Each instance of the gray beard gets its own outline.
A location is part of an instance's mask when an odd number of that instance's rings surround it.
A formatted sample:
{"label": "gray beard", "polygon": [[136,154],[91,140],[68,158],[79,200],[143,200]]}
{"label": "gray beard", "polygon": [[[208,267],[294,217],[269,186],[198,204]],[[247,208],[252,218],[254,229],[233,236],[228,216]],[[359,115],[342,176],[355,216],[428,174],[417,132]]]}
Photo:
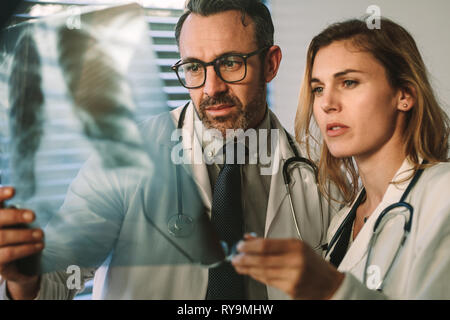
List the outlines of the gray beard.
{"label": "gray beard", "polygon": [[[263,81],[256,89],[257,91],[254,99],[250,101],[244,109],[240,100],[236,97],[225,93],[213,98],[210,97],[203,100],[198,109],[198,115],[204,126],[208,129],[218,129],[224,137],[227,129],[240,129],[247,130],[251,124],[255,123],[255,119],[259,118],[264,115],[266,106],[265,101],[266,90],[265,89],[265,84]],[[206,111],[206,108],[211,105],[219,104],[220,103],[228,103],[232,104],[237,108],[237,112],[230,116],[222,116],[213,118],[209,117]]]}

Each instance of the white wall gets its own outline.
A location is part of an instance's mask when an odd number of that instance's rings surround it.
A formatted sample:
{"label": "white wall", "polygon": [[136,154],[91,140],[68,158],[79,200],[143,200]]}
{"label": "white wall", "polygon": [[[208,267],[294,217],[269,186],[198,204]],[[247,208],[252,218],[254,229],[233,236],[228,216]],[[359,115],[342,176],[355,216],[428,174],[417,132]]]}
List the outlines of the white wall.
{"label": "white wall", "polygon": [[415,39],[431,75],[431,81],[442,104],[447,113],[450,115],[450,0],[370,0],[327,0],[317,1],[295,0],[270,0],[270,6],[272,11],[275,28],[275,42],[282,48],[283,58],[279,73],[273,84],[272,98],[274,111],[289,131],[293,133],[294,117],[296,111],[299,89],[304,70],[306,51],[311,39],[329,24],[349,18],[362,17],[369,5],[376,5],[380,7],[382,16],[388,17],[406,28]]}

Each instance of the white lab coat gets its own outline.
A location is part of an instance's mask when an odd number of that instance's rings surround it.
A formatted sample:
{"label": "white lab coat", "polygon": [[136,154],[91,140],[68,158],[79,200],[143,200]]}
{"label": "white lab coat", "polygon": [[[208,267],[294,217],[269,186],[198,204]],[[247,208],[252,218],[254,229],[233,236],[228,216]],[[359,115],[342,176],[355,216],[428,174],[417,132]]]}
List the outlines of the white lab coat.
{"label": "white lab coat", "polygon": [[[450,163],[440,163],[425,170],[405,201],[411,204],[414,209],[411,232],[393,265],[385,281],[383,292],[371,290],[362,283],[364,270],[367,258],[369,241],[375,222],[382,211],[389,205],[399,201],[410,180],[404,182],[398,185],[390,184],[381,202],[369,218],[351,245],[338,268],[340,272],[345,272],[345,278],[341,286],[334,295],[332,299],[450,299],[450,196],[449,192],[450,182]],[[341,210],[332,221],[328,234],[329,242],[350,210],[350,206]],[[399,225],[387,223],[385,227],[393,231],[386,230],[391,236],[403,232]],[[406,177],[401,173],[413,166],[406,159],[397,173],[396,177]],[[378,262],[371,260],[370,265],[384,265],[386,256],[384,251],[378,258]],[[383,269],[378,269],[381,273],[378,279],[373,269],[368,274],[369,281],[380,280],[383,274]],[[391,250],[391,241],[385,241],[384,246],[385,250]]]}
{"label": "white lab coat", "polygon": [[[95,239],[96,231],[110,236],[107,240],[97,241],[96,245],[102,247],[98,254],[100,260],[107,260],[95,273],[93,297],[97,299],[204,299],[206,295],[208,276],[208,269],[186,263],[168,263],[170,257],[178,254],[167,246],[143,218],[143,202],[154,217],[167,216],[168,212],[174,213],[176,201],[173,187],[174,183],[144,184],[129,188],[123,188],[127,183],[127,176],[116,176],[110,177],[102,174],[100,169],[93,175],[88,162],[70,188],[62,210],[62,216],[65,224],[73,228],[68,233],[74,234],[73,230],[80,230],[81,234],[74,238],[59,237],[57,241],[48,240],[46,250],[56,255],[60,252],[85,245],[80,239]],[[298,165],[291,172],[291,190],[296,214],[304,240],[310,244],[325,243],[328,226],[332,216],[337,210],[326,202],[319,194],[312,171],[306,165]],[[265,225],[265,237],[278,238],[297,237],[282,174],[282,165],[286,159],[294,155],[287,141],[285,132],[275,115],[271,113],[272,128],[279,129],[279,142],[275,152],[275,163],[278,168],[272,176]],[[152,144],[159,145],[158,156],[164,163],[170,163],[170,153],[173,143],[169,138],[174,126],[166,123],[168,116],[160,116],[145,123],[142,127],[143,136]],[[204,162],[200,164],[194,164],[186,173],[193,176],[196,188],[184,179],[183,198],[188,199],[194,198],[199,193],[205,210],[210,216],[212,195],[207,168]],[[75,290],[68,290],[66,284],[67,275],[63,272],[53,272],[42,276],[39,299],[66,299],[74,297]],[[183,150],[187,155],[202,151],[200,143],[194,136],[194,110],[192,102],[187,109],[183,129]],[[277,289],[268,287],[268,298],[273,299],[285,299],[289,297]],[[140,262],[143,248],[153,253],[156,260],[151,263]],[[172,121],[176,124],[182,108],[171,111]],[[155,168],[155,172],[169,170],[168,178],[173,172],[173,167],[166,169],[162,167]],[[92,275],[92,269],[83,269],[83,277],[88,278]],[[106,189],[111,191],[105,195],[101,193]],[[93,246],[92,240],[87,246]]]}

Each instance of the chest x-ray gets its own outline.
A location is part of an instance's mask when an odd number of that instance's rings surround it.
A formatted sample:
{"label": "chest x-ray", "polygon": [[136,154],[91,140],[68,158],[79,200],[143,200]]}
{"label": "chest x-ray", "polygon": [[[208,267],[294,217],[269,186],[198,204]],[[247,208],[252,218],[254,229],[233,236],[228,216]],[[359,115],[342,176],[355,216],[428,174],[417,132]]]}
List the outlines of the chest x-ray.
{"label": "chest x-ray", "polygon": [[[73,24],[74,17],[65,15],[49,18],[36,22],[26,23],[7,29],[3,37],[1,104],[2,118],[2,184],[14,184],[16,191],[15,204],[33,205],[35,198],[45,198],[47,191],[39,178],[40,167],[57,170],[59,165],[83,162],[93,151],[100,155],[105,169],[128,166],[149,167],[149,160],[142,147],[142,140],[136,124],[136,110],[146,109],[148,115],[159,112],[164,108],[165,97],[162,91],[162,85],[157,76],[156,66],[150,62],[144,68],[135,64],[146,60],[155,61],[146,32],[146,25],[136,5],[89,12],[78,16],[79,24]],[[143,100],[141,95],[133,91],[137,68],[150,77],[146,80],[152,99]]]}
{"label": "chest x-ray", "polygon": [[[43,253],[41,272],[64,270],[68,266],[97,267],[107,260],[114,265],[136,265],[190,263],[210,264],[223,259],[223,252],[211,228],[188,166],[179,171],[182,176],[181,185],[170,157],[170,136],[175,126],[169,115],[161,116],[158,121],[139,123],[144,119],[167,110],[166,101],[142,9],[136,4],[82,11],[77,16],[62,14],[8,28],[3,32],[0,71],[0,86],[1,184],[16,187],[16,195],[10,204],[34,210],[37,217],[37,224],[45,230],[46,247]],[[189,232],[177,235],[173,233],[174,217],[188,217]],[[183,206],[188,214],[179,215],[176,205],[177,192],[183,192]]]}

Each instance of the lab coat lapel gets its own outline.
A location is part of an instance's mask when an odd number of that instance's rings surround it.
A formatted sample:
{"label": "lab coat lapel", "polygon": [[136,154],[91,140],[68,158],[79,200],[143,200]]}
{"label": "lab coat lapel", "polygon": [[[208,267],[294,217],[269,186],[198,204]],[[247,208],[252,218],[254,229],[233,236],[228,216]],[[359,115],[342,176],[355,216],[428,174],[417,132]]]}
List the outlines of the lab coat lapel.
{"label": "lab coat lapel", "polygon": [[[208,213],[210,216],[212,199],[212,194],[208,171],[203,157],[203,152],[199,138],[195,132],[194,121],[195,120],[194,113],[194,107],[192,102],[190,102],[185,115],[182,134],[183,140],[183,151],[187,159],[191,160],[191,166],[182,165],[183,167],[189,175],[192,175],[197,186],[201,197],[207,209]],[[178,123],[178,121],[182,108],[178,108],[171,112],[175,123]]]}
{"label": "lab coat lapel", "polygon": [[[269,196],[267,208],[265,228],[265,237],[266,237],[275,218],[280,211],[283,202],[287,197],[287,192],[284,186],[284,181],[282,171],[284,160],[292,156],[293,156],[292,152],[288,143],[285,131],[274,114],[269,109],[272,128],[274,129],[278,129],[278,142],[276,145],[273,158],[275,163],[272,169],[273,174],[271,180]],[[295,179],[292,177],[291,185],[295,184]]]}
{"label": "lab coat lapel", "polygon": [[[374,225],[378,217],[385,208],[394,203],[400,200],[411,179],[409,179],[399,184],[389,184],[381,202],[370,216],[348,250],[338,269],[341,271],[349,271],[355,268],[362,260],[366,258],[368,250],[368,244],[372,235]],[[411,171],[412,166],[406,159],[400,168],[394,176],[394,181],[400,181],[412,174]]]}

